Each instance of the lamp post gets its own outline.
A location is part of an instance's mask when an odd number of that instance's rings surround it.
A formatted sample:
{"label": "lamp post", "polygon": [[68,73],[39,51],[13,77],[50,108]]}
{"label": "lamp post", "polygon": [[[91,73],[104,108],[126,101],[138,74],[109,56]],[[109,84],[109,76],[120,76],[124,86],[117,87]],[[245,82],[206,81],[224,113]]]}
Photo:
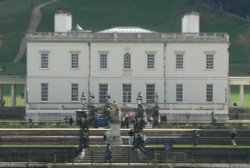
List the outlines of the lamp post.
{"label": "lamp post", "polygon": [[139,93],[138,91],[138,95],[136,100],[137,102],[137,112],[135,116],[134,131],[134,147],[138,147],[138,143],[136,142],[136,138],[137,134],[141,132],[143,128],[144,121],[143,120],[143,109],[142,102],[143,98],[140,91]]}
{"label": "lamp post", "polygon": [[95,119],[95,106],[94,105],[95,101],[95,97],[93,93],[92,95],[89,91],[88,107],[89,115],[89,121],[92,125]]}
{"label": "lamp post", "polygon": [[155,95],[155,103],[153,117],[153,127],[158,126],[159,111],[158,100],[159,98],[157,92]]}
{"label": "lamp post", "polygon": [[89,134],[88,123],[88,112],[86,108],[86,104],[87,104],[86,98],[84,92],[83,92],[80,99],[81,101],[82,106],[82,110],[77,111],[77,121],[80,127],[79,144],[79,148],[80,150],[84,148],[87,148],[88,146],[88,138]]}

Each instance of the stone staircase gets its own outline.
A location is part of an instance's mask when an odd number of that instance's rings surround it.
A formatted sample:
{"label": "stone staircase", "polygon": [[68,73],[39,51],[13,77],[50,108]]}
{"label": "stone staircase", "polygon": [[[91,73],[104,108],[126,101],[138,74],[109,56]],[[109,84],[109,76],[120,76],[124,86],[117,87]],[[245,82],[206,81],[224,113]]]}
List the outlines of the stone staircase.
{"label": "stone staircase", "polygon": [[[136,151],[133,147],[123,146],[112,146],[112,158],[111,162],[114,163],[142,163],[146,162],[144,161],[137,156],[139,156],[137,150]],[[73,161],[76,163],[104,163],[105,161],[105,151],[106,146],[99,146],[97,147],[93,147],[85,150],[85,154],[82,154],[82,157],[78,157]],[[107,162],[109,163],[109,160],[106,161]]]}

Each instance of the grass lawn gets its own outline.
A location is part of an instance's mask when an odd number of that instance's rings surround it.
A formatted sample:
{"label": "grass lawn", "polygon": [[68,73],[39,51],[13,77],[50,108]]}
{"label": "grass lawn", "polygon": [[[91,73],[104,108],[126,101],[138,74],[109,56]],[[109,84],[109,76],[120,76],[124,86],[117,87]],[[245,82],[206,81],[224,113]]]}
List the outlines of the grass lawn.
{"label": "grass lawn", "polygon": [[75,144],[65,144],[67,145],[61,144],[46,145],[44,144],[25,144],[27,145],[22,144],[18,145],[19,144],[1,144],[1,147],[8,148],[76,148],[79,146]]}
{"label": "grass lawn", "polygon": [[[236,148],[250,148],[250,146],[237,145],[235,148],[233,145],[220,145],[222,144],[218,145],[201,145],[203,144],[199,145],[199,144],[195,147],[192,145],[194,144],[175,144],[174,143],[173,148],[179,149],[178,148],[208,148],[212,149],[214,148],[218,149],[218,148],[222,149],[221,148],[225,149],[229,148],[227,149]],[[164,148],[164,145],[146,145],[147,148]]]}

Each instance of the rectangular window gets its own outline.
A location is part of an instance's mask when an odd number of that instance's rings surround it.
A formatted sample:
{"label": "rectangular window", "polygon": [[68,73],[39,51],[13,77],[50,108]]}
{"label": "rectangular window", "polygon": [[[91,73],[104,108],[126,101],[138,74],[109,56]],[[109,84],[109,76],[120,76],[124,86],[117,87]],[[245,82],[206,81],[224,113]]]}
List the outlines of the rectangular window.
{"label": "rectangular window", "polygon": [[206,56],[206,69],[213,69],[214,67],[214,55],[209,54],[207,55]]}
{"label": "rectangular window", "polygon": [[176,101],[178,102],[182,102],[183,100],[183,85],[181,84],[176,84]]}
{"label": "rectangular window", "polygon": [[48,83],[41,83],[41,101],[48,101]]}
{"label": "rectangular window", "polygon": [[123,102],[126,103],[131,103],[131,96],[132,88],[131,84],[123,84]]}
{"label": "rectangular window", "polygon": [[48,54],[46,53],[42,53],[41,56],[41,68],[46,68],[44,69],[48,68]]}
{"label": "rectangular window", "polygon": [[124,69],[131,69],[131,55],[127,53],[127,54],[124,55]]}
{"label": "rectangular window", "polygon": [[150,69],[154,69],[155,67],[155,58],[154,54],[148,54],[147,57],[147,68]]}
{"label": "rectangular window", "polygon": [[79,68],[79,54],[71,54],[71,67],[72,69],[77,68]]}
{"label": "rectangular window", "polygon": [[183,55],[181,54],[177,54],[176,57],[176,69],[183,69]]}
{"label": "rectangular window", "polygon": [[153,84],[147,84],[146,87],[146,103],[155,103],[155,85]]}
{"label": "rectangular window", "polygon": [[207,84],[206,87],[206,101],[208,102],[212,102],[213,100],[213,85],[211,84]]}
{"label": "rectangular window", "polygon": [[100,68],[103,69],[107,69],[107,54],[100,54]]}
{"label": "rectangular window", "polygon": [[107,99],[108,89],[108,84],[99,84],[99,103],[105,103],[103,104],[107,103]]}
{"label": "rectangular window", "polygon": [[72,83],[71,86],[71,101],[78,101],[79,97],[78,92],[78,88],[79,88],[77,83]]}

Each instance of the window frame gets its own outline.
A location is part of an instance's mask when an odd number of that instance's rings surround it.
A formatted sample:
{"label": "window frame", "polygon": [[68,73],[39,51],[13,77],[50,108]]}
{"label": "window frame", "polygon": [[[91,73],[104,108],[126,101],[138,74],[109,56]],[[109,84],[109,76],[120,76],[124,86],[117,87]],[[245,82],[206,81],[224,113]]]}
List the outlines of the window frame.
{"label": "window frame", "polygon": [[207,84],[206,87],[206,102],[213,102],[213,92],[214,88],[213,90],[213,84]]}
{"label": "window frame", "polygon": [[43,69],[48,69],[49,67],[49,53],[42,52],[40,55],[40,68]]}
{"label": "window frame", "polygon": [[79,84],[77,83],[71,83],[71,101],[74,102],[79,101]]}
{"label": "window frame", "polygon": [[123,90],[123,103],[131,103],[132,101],[132,84],[123,84],[122,88]]}
{"label": "window frame", "polygon": [[106,104],[107,102],[108,88],[108,84],[106,83],[101,83],[103,84],[99,84],[99,103],[102,104]]}
{"label": "window frame", "polygon": [[71,53],[71,69],[79,69],[79,53]]}
{"label": "window frame", "polygon": [[49,90],[48,86],[49,88],[48,83],[41,83],[41,102],[47,102],[48,100],[48,94],[49,92],[47,91]]}
{"label": "window frame", "polygon": [[206,56],[206,70],[213,70],[214,68],[214,54],[212,53],[207,53]]}
{"label": "window frame", "polygon": [[155,54],[154,53],[150,53],[150,55],[148,52],[147,57],[147,69],[155,69]]}
{"label": "window frame", "polygon": [[176,84],[176,102],[183,102],[183,84]]}
{"label": "window frame", "polygon": [[146,103],[155,103],[155,84],[146,84]]}
{"label": "window frame", "polygon": [[184,54],[180,53],[179,53],[177,54],[176,55],[176,61],[175,68],[179,70],[185,69],[184,68]]}
{"label": "window frame", "polygon": [[102,69],[107,69],[108,67],[108,54],[106,53],[100,53],[99,56],[99,68]]}
{"label": "window frame", "polygon": [[124,53],[123,60],[123,69],[131,69],[131,54],[127,53],[125,55]]}

